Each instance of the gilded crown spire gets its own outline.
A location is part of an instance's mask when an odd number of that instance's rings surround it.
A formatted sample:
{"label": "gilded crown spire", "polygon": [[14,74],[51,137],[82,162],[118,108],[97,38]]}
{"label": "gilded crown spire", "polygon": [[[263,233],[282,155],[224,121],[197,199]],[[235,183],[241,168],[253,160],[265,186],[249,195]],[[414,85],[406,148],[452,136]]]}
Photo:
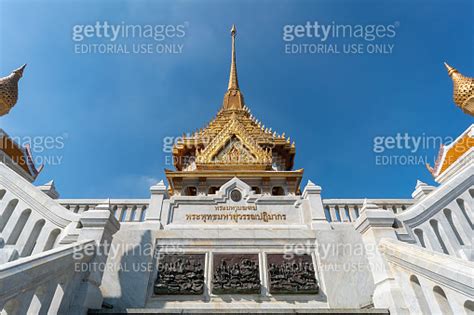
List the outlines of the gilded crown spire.
{"label": "gilded crown spire", "polygon": [[234,24],[231,29],[232,45],[231,63],[230,72],[229,78],[228,89],[224,96],[223,107],[224,110],[240,110],[244,109],[244,101],[242,93],[240,91],[238,80],[236,62],[236,53],[235,46],[236,28]]}
{"label": "gilded crown spire", "polygon": [[467,77],[462,75],[458,70],[452,67],[445,62],[445,66],[448,72],[448,75],[452,78],[453,84],[453,99],[457,106],[458,106],[466,113],[474,117],[474,78]]}

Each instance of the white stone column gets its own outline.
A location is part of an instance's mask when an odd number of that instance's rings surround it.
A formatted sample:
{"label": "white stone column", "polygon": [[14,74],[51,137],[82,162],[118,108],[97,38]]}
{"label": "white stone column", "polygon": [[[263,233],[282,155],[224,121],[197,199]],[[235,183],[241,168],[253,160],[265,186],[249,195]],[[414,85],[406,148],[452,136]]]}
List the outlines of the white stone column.
{"label": "white stone column", "polygon": [[303,199],[309,200],[310,211],[311,227],[313,229],[330,229],[330,226],[326,219],[323,205],[321,197],[321,191],[322,191],[321,187],[316,185],[309,180],[304,190],[302,195]]}
{"label": "white stone column", "polygon": [[56,282],[50,282],[46,284],[44,284],[44,290],[39,298],[40,299],[41,307],[38,314],[41,315],[46,315],[49,308],[52,302],[56,288],[57,284]]}
{"label": "white stone column", "polygon": [[395,217],[393,213],[379,208],[375,205],[365,201],[355,225],[356,230],[360,233],[367,249],[371,248],[374,252],[366,252],[367,256],[374,280],[375,287],[373,299],[375,307],[380,308],[388,308],[391,314],[409,314],[408,308],[401,292],[401,289],[390,269],[390,267],[383,256],[378,249],[379,242],[383,238],[397,239],[394,229],[392,227]]}
{"label": "white stone column", "polygon": [[16,225],[22,213],[26,208],[26,206],[20,201],[17,206],[15,210],[12,214],[10,218],[2,232],[1,234],[0,232],[0,238],[3,238],[6,243]]}
{"label": "white stone column", "polygon": [[[115,218],[113,214],[110,210],[110,204],[98,205],[95,209],[84,212],[79,220],[83,226],[79,235],[78,241],[89,240],[95,240],[97,247],[96,253],[90,263],[96,266],[105,266],[113,235],[119,230],[120,224]],[[96,309],[101,309],[103,298],[99,288],[101,284],[104,268],[92,268],[89,275],[77,290],[76,298],[74,299],[72,309],[79,309],[83,308]]]}
{"label": "white stone column", "polygon": [[336,211],[337,211],[335,206],[334,205],[330,205],[329,208],[329,213],[331,220],[331,222],[338,222],[338,217],[337,219]]}
{"label": "white stone column", "polygon": [[431,314],[442,314],[442,312],[434,295],[433,291],[434,283],[420,276],[418,279],[420,283],[423,293],[431,312]]}
{"label": "white stone column", "polygon": [[34,295],[34,289],[33,289],[26,292],[22,292],[21,294],[17,295],[16,299],[18,303],[18,306],[16,314],[27,314],[28,309],[30,305]]}
{"label": "white stone column", "polygon": [[125,214],[124,222],[129,222],[131,221],[131,217],[133,208],[133,206],[127,206],[126,209],[126,216]]}
{"label": "white stone column", "polygon": [[206,252],[205,255],[204,277],[204,297],[205,301],[210,301],[210,299],[212,295],[212,289],[213,261],[214,257],[212,252]]}
{"label": "white stone column", "polygon": [[346,210],[346,207],[342,207],[342,210],[340,207],[339,211],[343,213],[340,213],[341,217],[341,221],[344,222],[351,222],[351,220],[350,213],[348,207]]}
{"label": "white stone column", "polygon": [[1,201],[0,199],[0,216],[3,216],[5,210],[9,204],[13,199],[17,199],[14,195],[8,192],[6,192],[2,199]]}
{"label": "white stone column", "polygon": [[268,266],[267,259],[267,252],[263,252],[259,253],[259,261],[260,267],[259,269],[260,273],[261,285],[261,296],[267,297],[270,295],[269,290],[270,283],[268,278],[268,274],[267,267]]}
{"label": "white stone column", "polygon": [[161,181],[155,185],[150,188],[151,194],[150,200],[150,204],[147,210],[145,221],[148,223],[152,223],[155,225],[161,226],[161,220],[163,205],[164,198],[168,198],[168,192],[166,187],[163,181]]}
{"label": "white stone column", "polygon": [[20,234],[18,241],[17,241],[15,246],[19,253],[21,257],[25,257],[25,253],[23,253],[23,250],[26,245],[30,246],[32,244],[27,244],[27,242],[33,242],[37,240],[29,240],[31,234],[36,224],[40,219],[36,216],[36,213],[32,213],[29,217],[23,229]]}
{"label": "white stone column", "polygon": [[463,259],[468,260],[468,258],[462,249],[462,247],[458,240],[447,219],[444,215],[440,213],[436,218],[438,222],[440,233],[447,248],[449,252],[454,254],[458,257]]}
{"label": "white stone column", "polygon": [[350,205],[348,206],[349,208],[349,212],[351,219],[352,222],[355,222],[357,219],[357,214],[355,210],[355,206],[354,205]]}

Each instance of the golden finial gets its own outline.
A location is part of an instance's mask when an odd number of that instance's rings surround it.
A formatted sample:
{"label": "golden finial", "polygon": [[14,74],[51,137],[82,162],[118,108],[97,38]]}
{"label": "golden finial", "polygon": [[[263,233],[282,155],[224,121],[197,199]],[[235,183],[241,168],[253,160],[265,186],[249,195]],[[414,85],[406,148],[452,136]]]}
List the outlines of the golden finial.
{"label": "golden finial", "polygon": [[236,30],[235,25],[232,25],[231,33],[232,39],[232,53],[231,66],[230,75],[229,79],[228,90],[239,90],[238,78],[237,76],[236,59],[235,44]]}
{"label": "golden finial", "polygon": [[451,77],[454,72],[458,72],[457,69],[456,69],[452,67],[448,64],[445,61],[444,64],[448,72],[448,75]]}
{"label": "golden finial", "polygon": [[474,78],[467,77],[462,75],[458,70],[452,67],[445,62],[445,66],[448,72],[448,75],[452,78],[453,84],[453,99],[457,106],[458,106],[466,113],[474,117]]}
{"label": "golden finial", "polygon": [[244,103],[243,95],[241,94],[238,81],[236,61],[236,55],[235,44],[236,30],[235,25],[233,25],[231,31],[232,40],[232,44],[231,65],[229,78],[228,89],[224,97],[223,108],[224,110],[229,109],[243,109]]}
{"label": "golden finial", "polygon": [[0,116],[6,115],[13,108],[17,102],[18,98],[18,82],[22,76],[25,68],[27,64],[25,64],[19,68],[15,70],[9,75],[0,79]]}

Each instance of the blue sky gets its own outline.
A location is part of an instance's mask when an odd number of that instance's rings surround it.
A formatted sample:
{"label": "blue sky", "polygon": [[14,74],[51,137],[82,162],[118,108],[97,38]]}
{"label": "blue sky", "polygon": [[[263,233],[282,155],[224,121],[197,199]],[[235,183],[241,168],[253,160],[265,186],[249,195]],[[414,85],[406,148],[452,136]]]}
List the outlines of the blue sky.
{"label": "blue sky", "polygon": [[[8,1],[0,2],[0,72],[2,76],[24,63],[29,63],[20,84],[20,100],[10,115],[0,118],[0,127],[26,143],[31,138],[37,141],[35,156],[42,158],[46,165],[36,184],[54,179],[63,198],[123,198],[148,197],[150,185],[164,177],[167,153],[163,152],[163,139],[202,128],[219,109],[227,85],[230,56],[230,25],[237,24],[237,56],[240,85],[248,105],[255,116],[278,132],[286,132],[297,145],[296,168],[305,168],[305,182],[309,179],[322,186],[324,198],[409,198],[417,178],[432,184],[431,176],[422,163],[403,165],[402,159],[382,166],[376,156],[412,156],[416,159],[433,159],[438,149],[432,145],[413,151],[411,146],[374,153],[374,139],[406,134],[417,139],[457,137],[473,121],[452,103],[452,84],[441,62],[446,60],[465,74],[474,76],[473,1],[200,1]],[[74,52],[73,29],[75,25],[94,24],[98,21],[116,24],[185,25],[185,36],[159,42],[171,45],[183,45],[183,53],[175,54],[79,54]],[[308,21],[323,24],[352,25],[396,25],[394,37],[369,42],[359,38],[331,38],[323,43],[332,45],[363,44],[395,45],[390,54],[285,54],[284,25],[303,25]],[[152,39],[120,39],[119,44],[158,43]],[[321,43],[320,39],[306,37],[291,43]],[[97,37],[81,43],[109,43],[106,39]]]}

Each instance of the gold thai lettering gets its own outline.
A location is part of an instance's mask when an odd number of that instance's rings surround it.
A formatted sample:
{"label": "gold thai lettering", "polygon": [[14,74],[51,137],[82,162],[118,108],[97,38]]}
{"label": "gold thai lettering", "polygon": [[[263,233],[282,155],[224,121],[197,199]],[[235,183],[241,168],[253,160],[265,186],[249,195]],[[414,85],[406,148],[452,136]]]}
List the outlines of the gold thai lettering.
{"label": "gold thai lettering", "polygon": [[262,214],[242,214],[238,213],[220,214],[186,214],[186,221],[201,221],[205,223],[209,221],[213,222],[216,221],[231,221],[237,223],[241,221],[261,221],[265,222],[280,221],[286,221],[286,214],[271,213],[265,212],[260,213]]}
{"label": "gold thai lettering", "polygon": [[223,206],[215,206],[215,210],[218,211],[257,211],[257,206],[255,205],[239,205],[233,206],[225,205]]}

